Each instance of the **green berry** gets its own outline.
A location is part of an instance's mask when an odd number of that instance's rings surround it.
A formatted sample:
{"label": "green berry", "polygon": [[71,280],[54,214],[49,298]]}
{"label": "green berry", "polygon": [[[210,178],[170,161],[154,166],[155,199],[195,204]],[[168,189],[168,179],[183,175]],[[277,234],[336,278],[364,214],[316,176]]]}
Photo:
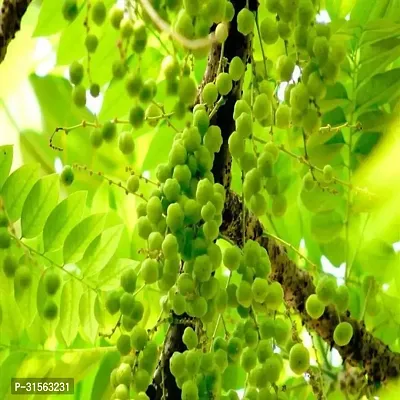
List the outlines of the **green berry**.
{"label": "green berry", "polygon": [[307,298],[305,308],[306,306],[306,311],[309,316],[314,319],[319,319],[323,314],[325,310],[325,306],[321,301],[316,294],[312,294]]}
{"label": "green berry", "polygon": [[131,341],[129,336],[124,334],[118,338],[116,346],[118,351],[122,354],[120,355],[126,355],[130,353],[131,349]]}
{"label": "green berry", "polygon": [[44,281],[44,286],[46,291],[48,295],[53,295],[57,292],[60,287],[61,283],[61,279],[59,274],[53,270],[52,270],[45,272]]}
{"label": "green berry", "polygon": [[145,117],[145,112],[141,106],[137,105],[131,108],[129,115],[129,120],[132,127],[137,129],[143,126]]}
{"label": "green berry", "polygon": [[320,280],[317,285],[316,290],[316,294],[321,302],[325,305],[328,305],[333,302],[335,295],[337,287],[336,281],[335,278],[327,275],[324,275]]}
{"label": "green berry", "polygon": [[133,73],[130,73],[127,77],[125,83],[125,88],[127,92],[130,97],[134,97],[138,96],[141,90],[143,85],[143,81],[141,76],[137,74]]}
{"label": "green berry", "polygon": [[127,183],[127,188],[128,192],[132,193],[136,193],[138,190],[140,185],[140,181],[139,177],[135,175],[132,175],[128,178]]}
{"label": "green berry", "polygon": [[112,315],[116,314],[120,309],[120,293],[116,291],[111,291],[113,292],[109,292],[106,298],[105,305],[108,312]]}
{"label": "green berry", "polygon": [[18,267],[15,273],[15,280],[19,286],[20,288],[25,289],[31,286],[32,282],[32,275],[31,271],[29,267],[25,265],[23,265]]}
{"label": "green berry", "polygon": [[127,68],[123,60],[115,60],[112,65],[112,74],[115,79],[122,79],[125,75],[127,71]]}
{"label": "green berry", "polygon": [[56,303],[53,300],[49,299],[45,303],[43,311],[43,315],[46,320],[52,321],[56,319],[58,315],[58,307]]}
{"label": "green berry", "polygon": [[74,173],[72,167],[68,165],[65,165],[63,169],[60,177],[61,181],[65,186],[69,186],[73,183],[74,179]]}
{"label": "green berry", "polygon": [[7,228],[3,227],[0,227],[0,249],[7,249],[10,247],[11,243],[11,237],[9,233]]}
{"label": "green berry", "polygon": [[195,101],[197,94],[197,87],[195,82],[194,79],[188,76],[183,76],[179,82],[178,92],[178,96],[180,100],[183,104],[189,105],[193,105]]}
{"label": "green berry", "polygon": [[269,44],[270,45],[276,43],[279,37],[276,21],[270,17],[266,17],[261,21],[260,28],[260,34],[261,38],[265,44]]}
{"label": "green berry", "polygon": [[135,148],[135,144],[132,135],[133,134],[129,131],[124,131],[119,135],[119,139],[118,143],[120,151],[124,154],[127,155],[131,154],[134,150]]}
{"label": "green berry", "polygon": [[289,81],[292,79],[292,75],[295,67],[295,62],[289,57],[285,55],[280,55],[277,61],[277,66],[276,66],[279,78],[282,81]]}
{"label": "green berry", "polygon": [[124,12],[120,7],[115,4],[111,7],[109,14],[110,21],[113,28],[118,29],[120,28],[120,24],[123,18]]}
{"label": "green berry", "polygon": [[225,42],[228,36],[228,29],[227,24],[223,23],[219,23],[216,28],[215,31],[215,37],[218,42],[221,43]]}
{"label": "green berry", "polygon": [[236,56],[230,61],[229,68],[229,76],[230,74],[232,80],[237,81],[241,79],[245,72],[245,65],[240,57]]}
{"label": "green berry", "polygon": [[305,346],[300,343],[296,343],[291,349],[289,355],[289,364],[292,371],[296,374],[300,375],[306,372],[310,366],[310,357],[309,352]]}
{"label": "green berry", "polygon": [[216,82],[216,86],[218,90],[219,93],[223,96],[227,95],[232,89],[232,80],[231,76],[227,73],[220,73],[217,77]]}
{"label": "green berry", "polygon": [[137,275],[134,269],[132,268],[128,268],[121,274],[120,283],[121,287],[123,288],[125,292],[129,293],[133,293],[136,289]]}
{"label": "green berry", "polygon": [[64,0],[64,2],[62,8],[62,12],[64,19],[71,22],[72,21],[77,17],[79,11],[78,9],[77,0]]}
{"label": "green berry", "polygon": [[89,90],[92,97],[97,98],[99,96],[100,92],[100,86],[96,83],[92,83]]}
{"label": "green berry", "polygon": [[79,84],[74,87],[72,94],[72,99],[74,103],[78,108],[82,108],[85,107],[86,103],[86,90],[83,86]]}
{"label": "green berry", "polygon": [[133,33],[133,25],[130,19],[128,18],[124,18],[120,23],[120,27],[121,37],[127,39],[131,37]]}
{"label": "green berry", "polygon": [[349,344],[352,338],[353,334],[353,328],[351,324],[347,322],[340,322],[336,327],[333,334],[333,338],[336,345],[341,346],[345,346]]}
{"label": "green berry", "polygon": [[110,121],[108,121],[104,123],[104,124],[101,131],[103,139],[107,142],[111,142],[116,136],[117,132],[117,129],[116,124]]}
{"label": "green berry", "polygon": [[106,7],[103,0],[97,0],[92,4],[91,11],[91,16],[93,21],[96,25],[100,26],[104,23],[106,16],[107,12]]}
{"label": "green berry", "polygon": [[237,16],[237,28],[240,33],[246,36],[247,35],[253,32],[255,23],[255,17],[253,13],[249,9],[245,8],[242,8],[244,9],[240,10]]}
{"label": "green berry", "polygon": [[94,53],[96,50],[98,46],[98,39],[96,35],[95,34],[91,34],[89,33],[86,38],[85,41],[85,46],[88,52],[90,53]]}
{"label": "green berry", "polygon": [[11,278],[12,278],[15,276],[18,266],[16,259],[13,256],[9,255],[8,255],[4,258],[3,263],[3,271],[6,277]]}
{"label": "green berry", "polygon": [[159,277],[159,265],[157,261],[153,259],[147,259],[143,261],[140,271],[140,274],[142,278],[146,284],[151,284],[157,281]]}
{"label": "green berry", "polygon": [[204,87],[202,91],[202,101],[208,105],[208,106],[212,106],[216,101],[218,96],[218,90],[215,84],[211,82],[208,82]]}
{"label": "green berry", "polygon": [[198,337],[196,333],[191,327],[186,327],[182,337],[183,344],[184,343],[188,349],[189,350],[196,348],[198,344]]}

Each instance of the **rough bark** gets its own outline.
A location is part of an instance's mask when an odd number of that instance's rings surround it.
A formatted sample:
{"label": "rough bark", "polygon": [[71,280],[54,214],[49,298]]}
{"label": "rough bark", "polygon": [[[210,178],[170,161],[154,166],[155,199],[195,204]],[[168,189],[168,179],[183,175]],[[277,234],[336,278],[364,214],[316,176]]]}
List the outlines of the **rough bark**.
{"label": "rough bark", "polygon": [[7,50],[7,48],[11,40],[14,38],[16,33],[20,30],[21,22],[22,18],[26,11],[29,4],[30,4],[31,0],[4,0],[0,10],[0,63],[4,60]]}

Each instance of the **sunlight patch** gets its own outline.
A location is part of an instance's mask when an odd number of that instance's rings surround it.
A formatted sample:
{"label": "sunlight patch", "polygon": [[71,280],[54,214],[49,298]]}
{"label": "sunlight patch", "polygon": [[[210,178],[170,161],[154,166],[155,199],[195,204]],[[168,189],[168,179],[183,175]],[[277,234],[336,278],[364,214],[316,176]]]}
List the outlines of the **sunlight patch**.
{"label": "sunlight patch", "polygon": [[59,158],[61,157],[56,157],[54,161],[54,169],[56,173],[61,174],[61,173],[63,169],[63,164],[61,159]]}
{"label": "sunlight patch", "polygon": [[104,97],[102,93],[100,93],[98,97],[92,97],[89,90],[87,90],[86,95],[86,106],[93,114],[98,115],[102,107]]}
{"label": "sunlight patch", "polygon": [[339,353],[335,348],[332,348],[331,353],[331,363],[333,367],[338,367],[342,366],[343,361],[342,358]]}
{"label": "sunlight patch", "polygon": [[336,267],[324,256],[321,257],[321,262],[322,268],[325,273],[333,275],[336,279],[337,280],[337,284],[340,285],[344,283],[345,271],[345,263],[342,263],[339,268]]}
{"label": "sunlight patch", "polygon": [[319,23],[330,23],[331,21],[330,17],[327,11],[328,10],[321,10],[319,14],[316,15],[316,21]]}
{"label": "sunlight patch", "polygon": [[288,82],[282,82],[279,86],[277,92],[277,96],[280,102],[283,102],[284,100],[284,96],[285,90],[288,84]]}

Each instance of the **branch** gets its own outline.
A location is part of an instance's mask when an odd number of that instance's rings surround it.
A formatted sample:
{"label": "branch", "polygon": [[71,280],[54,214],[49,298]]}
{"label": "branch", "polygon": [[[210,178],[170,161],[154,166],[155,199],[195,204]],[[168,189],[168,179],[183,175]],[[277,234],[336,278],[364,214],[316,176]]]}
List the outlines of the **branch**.
{"label": "branch", "polygon": [[[158,400],[162,399],[165,392],[168,399],[181,399],[181,391],[176,384],[175,379],[171,373],[169,367],[169,360],[175,351],[183,352],[186,348],[182,340],[182,336],[186,327],[192,325],[194,320],[185,316],[178,317],[174,316],[177,323],[170,325],[164,342],[163,351],[156,371],[152,383],[147,390],[146,393],[151,400]],[[221,129],[224,141],[220,151],[215,157],[214,164],[212,170],[215,181],[223,184],[227,190],[230,186],[230,177],[231,159],[228,146],[228,138],[233,131],[235,126],[233,118],[233,110],[235,102],[241,97],[242,82],[235,82],[232,91],[224,98],[224,103],[220,105],[211,120],[212,124],[218,125]],[[229,35],[224,44],[222,56],[229,61],[236,56],[240,57],[244,63],[247,63],[251,47],[251,37],[245,37],[238,32],[236,18],[237,12],[246,6],[246,0],[232,0],[235,10],[235,17],[230,24]],[[203,87],[208,83],[214,81],[218,73],[219,62],[221,55],[221,45],[214,42],[211,47],[206,70],[199,88],[196,103],[200,103],[200,95]],[[255,11],[258,6],[257,0],[249,0],[249,8]],[[141,0],[141,4],[147,3],[147,1]],[[223,181],[226,176],[227,180]]]}
{"label": "branch", "polygon": [[4,0],[0,10],[0,63],[4,60],[7,50],[7,48],[11,40],[14,38],[16,33],[20,30],[21,22],[22,18],[26,11],[29,4],[30,4],[31,0]]}
{"label": "branch", "polygon": [[[303,324],[315,332],[332,347],[336,348],[344,361],[353,366],[357,366],[361,363],[371,383],[384,381],[389,378],[394,378],[400,376],[400,354],[392,352],[383,342],[373,336],[366,328],[364,323],[350,317],[349,314],[340,316],[341,321],[348,321],[353,327],[354,333],[349,345],[341,347],[334,344],[333,333],[336,326],[339,322],[336,310],[331,306],[327,307],[322,317],[317,320],[311,319],[305,311],[305,302],[309,295],[315,293],[315,287],[312,276],[307,272],[301,269],[289,258],[285,247],[272,238],[263,235],[263,228],[259,220],[246,209],[246,224],[247,228],[246,237],[258,241],[268,252],[272,266],[271,279],[280,282],[284,290],[286,304],[295,309],[300,314]],[[242,208],[242,201],[238,195],[230,191],[227,196],[221,229],[221,234],[228,237],[231,241],[241,246],[243,245],[241,221],[243,217]]]}

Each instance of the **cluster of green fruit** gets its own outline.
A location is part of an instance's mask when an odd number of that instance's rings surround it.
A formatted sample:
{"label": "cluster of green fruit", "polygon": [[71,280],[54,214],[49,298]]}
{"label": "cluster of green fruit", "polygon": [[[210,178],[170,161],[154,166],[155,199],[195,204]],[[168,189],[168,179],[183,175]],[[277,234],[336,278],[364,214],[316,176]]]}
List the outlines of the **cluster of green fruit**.
{"label": "cluster of green fruit", "polygon": [[[137,20],[134,24],[129,18],[124,16],[124,11],[115,4],[108,12],[110,24],[116,29],[120,31],[121,40],[131,44],[132,51],[137,54],[144,53],[147,43],[147,32],[143,21]],[[90,21],[86,21],[87,33],[85,40],[85,47],[88,53],[88,64],[90,61],[90,55],[94,54],[98,48],[99,42],[98,36],[94,33],[92,33],[90,27],[92,22],[99,27],[103,25],[107,18],[107,9],[103,0],[97,0],[93,3],[88,2],[90,13]],[[85,73],[83,65],[79,61],[75,61],[70,65],[69,72],[70,80],[74,87],[72,95],[74,104],[78,107],[84,107],[86,104],[86,89],[83,84],[84,74]],[[112,74],[115,79],[122,79],[128,71],[128,68],[125,59],[118,59],[113,62],[112,67]],[[75,19],[78,9],[75,0],[66,0],[63,10],[64,16],[67,20]],[[91,83],[89,89],[91,96],[98,97],[100,93],[100,88],[99,84],[91,82],[91,78],[89,75],[88,79]]]}
{"label": "cluster of green fruit", "polygon": [[30,287],[32,283],[32,274],[31,270],[27,265],[25,257],[23,256],[18,260],[12,254],[8,254],[4,257],[3,264],[3,272],[6,277],[10,279],[14,279],[16,287],[21,290],[24,290]]}
{"label": "cluster of green fruit", "polygon": [[143,305],[140,301],[135,299],[134,293],[136,288],[137,280],[137,273],[133,268],[129,268],[122,273],[120,281],[120,289],[109,292],[106,299],[105,304],[107,310],[112,316],[120,312],[121,314],[121,325],[126,332],[131,332],[134,327],[142,320],[144,309]]}
{"label": "cluster of green fruit", "polygon": [[[19,260],[10,252],[4,256],[2,264],[2,269],[5,276],[10,279],[14,279],[17,289],[24,290],[30,287],[32,283],[32,276],[31,269],[27,265],[25,256],[22,256]],[[7,216],[4,211],[0,211],[0,249],[8,251],[11,246],[11,235],[8,229],[10,224]]]}
{"label": "cluster of green fruit", "polygon": [[[326,306],[333,304],[340,315],[348,309],[349,303],[349,292],[347,286],[344,285],[337,287],[336,279],[325,274],[319,281],[316,288],[316,293],[309,296],[306,302],[306,311],[311,318],[318,319],[324,314]],[[340,322],[335,328],[333,338],[336,345],[341,346],[347,345],[350,341],[353,335],[353,330],[352,325],[347,322]]]}
{"label": "cluster of green fruit", "polygon": [[[132,332],[131,336],[125,335],[120,336],[117,346],[123,356],[120,365],[112,371],[110,378],[111,384],[114,389],[111,399],[126,400],[131,398],[130,393],[130,387],[136,392],[135,400],[148,400],[148,396],[144,393],[152,380],[153,375],[158,362],[159,352],[157,344],[148,338],[147,331],[137,325]],[[130,354],[132,352],[136,352],[136,355]]]}
{"label": "cluster of green fruit", "polygon": [[58,306],[54,298],[61,286],[61,278],[59,273],[53,268],[50,268],[45,271],[43,279],[43,283],[45,291],[47,295],[47,298],[44,305],[43,312],[43,317],[48,320],[51,321],[56,319],[58,315]]}
{"label": "cluster of green fruit", "polygon": [[279,180],[274,171],[274,165],[278,159],[279,155],[279,150],[273,142],[268,142],[260,153],[255,156],[254,151],[246,151],[246,142],[251,145],[250,141],[253,130],[253,121],[252,116],[261,123],[271,121],[272,111],[273,87],[266,81],[262,81],[259,85],[260,93],[256,96],[252,109],[246,100],[242,99],[237,101],[234,108],[234,116],[236,129],[229,138],[229,149],[232,155],[238,162],[244,174],[243,192],[245,199],[248,203],[251,210],[256,216],[264,215],[267,208],[266,196],[262,193],[263,188],[271,196],[272,202],[272,214],[278,217],[283,216],[287,208],[287,201],[285,195],[280,192]]}
{"label": "cluster of green fruit", "polygon": [[[169,3],[174,3],[174,7],[169,8],[173,10],[179,10],[176,16],[174,16],[173,28],[176,33],[187,39],[201,39],[207,37],[213,25],[215,24],[215,37],[218,42],[223,43],[228,36],[228,25],[235,15],[234,8],[231,2],[227,0],[208,0],[204,1],[196,0],[183,0],[183,8],[179,9],[181,1],[169,1]],[[203,58],[208,55],[210,48],[210,43],[203,46],[192,50],[193,54],[196,58]]]}
{"label": "cluster of green fruit", "polygon": [[314,319],[317,319],[321,317],[325,311],[325,307],[331,304],[334,305],[339,313],[344,313],[348,309],[349,303],[349,292],[346,285],[337,286],[336,279],[333,277],[325,274],[319,281],[316,288],[316,293],[309,296],[306,302],[306,310],[310,317]]}
{"label": "cluster of green fruit", "polygon": [[282,356],[274,351],[273,339],[283,348],[289,352],[289,366],[295,374],[302,374],[307,371],[310,365],[309,352],[302,344],[290,342],[290,325],[283,320],[267,318],[258,329],[252,319],[238,324],[232,336],[227,340],[220,337],[215,338],[210,352],[205,352],[200,349],[198,335],[190,326],[186,328],[183,335],[183,341],[188,350],[181,353],[176,351],[170,359],[170,369],[176,380],[178,387],[182,389],[182,398],[188,399],[211,398],[220,393],[221,385],[228,393],[221,398],[228,400],[239,398],[236,392],[229,388],[229,378],[223,374],[230,365],[240,365],[248,375],[245,399],[267,399],[272,398],[272,385],[278,381],[283,370],[284,363]]}

